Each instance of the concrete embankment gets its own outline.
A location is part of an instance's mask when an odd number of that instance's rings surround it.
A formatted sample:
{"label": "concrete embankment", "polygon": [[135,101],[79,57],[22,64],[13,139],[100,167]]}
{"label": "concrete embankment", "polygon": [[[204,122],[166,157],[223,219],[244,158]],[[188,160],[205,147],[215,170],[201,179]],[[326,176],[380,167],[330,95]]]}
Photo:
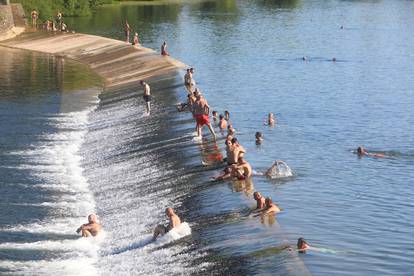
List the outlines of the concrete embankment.
{"label": "concrete embankment", "polygon": [[13,39],[1,42],[0,45],[13,48],[22,49],[50,54],[60,57],[69,58],[81,62],[90,66],[96,73],[102,77],[105,83],[105,87],[111,87],[124,85],[144,79],[156,76],[167,74],[178,69],[186,67],[186,65],[170,57],[165,57],[148,48],[137,46],[133,46],[122,41],[86,34],[56,33],[41,31],[26,33]]}
{"label": "concrete embankment", "polygon": [[14,4],[10,5],[0,5],[0,41],[12,38],[22,33],[25,29],[26,25],[26,21],[23,9],[20,4]]}

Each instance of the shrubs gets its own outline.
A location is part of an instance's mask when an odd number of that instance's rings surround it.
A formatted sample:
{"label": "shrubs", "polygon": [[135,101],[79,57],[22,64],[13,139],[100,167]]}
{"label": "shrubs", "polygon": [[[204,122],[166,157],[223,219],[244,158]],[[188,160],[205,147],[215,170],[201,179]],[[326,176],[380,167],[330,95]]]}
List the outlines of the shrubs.
{"label": "shrubs", "polygon": [[43,20],[50,19],[54,19],[56,15],[57,11],[60,11],[64,17],[73,16],[83,16],[90,15],[96,7],[102,4],[108,4],[112,3],[112,0],[14,0],[11,2],[17,3],[21,3],[25,9],[26,15],[30,15],[32,10],[36,9],[39,13],[39,18]]}

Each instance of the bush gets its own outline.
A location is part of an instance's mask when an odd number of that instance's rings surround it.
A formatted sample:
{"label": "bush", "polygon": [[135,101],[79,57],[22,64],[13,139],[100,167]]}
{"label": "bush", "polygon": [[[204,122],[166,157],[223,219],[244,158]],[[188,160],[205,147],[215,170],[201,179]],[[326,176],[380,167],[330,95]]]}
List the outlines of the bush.
{"label": "bush", "polygon": [[108,4],[112,3],[112,0],[12,0],[12,2],[17,3],[21,3],[25,11],[27,16],[30,17],[31,11],[35,9],[39,12],[39,18],[42,20],[50,19],[54,19],[58,10],[62,13],[64,17],[81,16],[86,16],[91,14],[96,7],[103,4]]}

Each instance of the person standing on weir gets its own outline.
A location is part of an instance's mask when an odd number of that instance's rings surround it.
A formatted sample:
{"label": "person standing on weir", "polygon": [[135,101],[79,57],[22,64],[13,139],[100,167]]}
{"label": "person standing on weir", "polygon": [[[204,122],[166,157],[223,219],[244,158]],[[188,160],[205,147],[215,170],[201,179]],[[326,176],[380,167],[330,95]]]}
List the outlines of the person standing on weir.
{"label": "person standing on weir", "polygon": [[201,132],[202,127],[205,125],[208,127],[214,140],[216,140],[216,136],[214,130],[211,125],[209,118],[209,114],[210,108],[205,98],[201,96],[198,90],[196,89],[194,93],[196,100],[194,103],[193,107],[193,111],[194,117],[196,121],[196,127],[197,135],[200,139],[202,137]]}
{"label": "person standing on weir", "polygon": [[129,44],[130,38],[130,34],[131,28],[127,20],[125,21],[124,30],[127,44],[128,42]]}
{"label": "person standing on weir", "polygon": [[38,12],[35,10],[34,9],[31,13],[32,22],[32,26],[34,27],[38,27],[37,26]]}
{"label": "person standing on weir", "polygon": [[164,42],[161,47],[161,55],[165,56],[169,56],[169,53],[167,51],[167,44],[164,40]]}
{"label": "person standing on weir", "polygon": [[151,100],[150,87],[147,83],[142,80],[141,79],[140,83],[143,88],[143,98],[146,103],[147,115],[149,115],[151,110],[150,102]]}

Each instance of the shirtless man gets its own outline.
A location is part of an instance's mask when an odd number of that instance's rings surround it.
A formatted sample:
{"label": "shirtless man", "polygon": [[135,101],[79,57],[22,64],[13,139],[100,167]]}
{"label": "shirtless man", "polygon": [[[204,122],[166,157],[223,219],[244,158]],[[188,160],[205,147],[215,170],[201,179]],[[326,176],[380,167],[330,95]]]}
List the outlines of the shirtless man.
{"label": "shirtless man", "polygon": [[231,141],[233,145],[238,151],[237,159],[236,159],[237,161],[239,157],[243,157],[246,152],[246,150],[242,147],[238,141],[238,140],[235,136]]}
{"label": "shirtless man", "polygon": [[226,121],[230,121],[230,115],[229,111],[225,110],[224,113],[224,117]]}
{"label": "shirtless man", "polygon": [[358,156],[363,157],[361,156],[366,156],[380,158],[384,158],[385,156],[384,154],[378,153],[369,153],[366,149],[361,146],[357,148],[357,152]]}
{"label": "shirtless man", "polygon": [[258,211],[259,211],[265,208],[265,198],[266,197],[262,196],[260,192],[256,191],[257,192],[254,192],[253,196],[256,201],[257,205],[255,210]]}
{"label": "shirtless man", "polygon": [[217,122],[218,118],[217,115],[218,117],[218,112],[216,111],[212,111],[212,115],[214,122]]}
{"label": "shirtless man", "polygon": [[235,165],[233,165],[234,169],[234,176],[237,177],[238,180],[244,180],[251,177],[252,175],[252,169],[249,163],[241,156],[238,159],[238,163]]}
{"label": "shirtless man", "polygon": [[130,41],[130,34],[131,28],[127,20],[125,21],[124,30],[126,41],[128,44]]}
{"label": "shirtless man", "polygon": [[232,165],[237,164],[239,157],[244,155],[245,151],[243,147],[239,144],[237,138],[230,138],[229,136],[227,140],[226,138],[226,160],[228,165]]}
{"label": "shirtless man", "polygon": [[207,102],[200,94],[197,90],[195,91],[196,101],[194,102],[193,109],[193,113],[196,120],[196,124],[197,136],[201,138],[201,130],[204,125],[207,125],[215,141],[216,137],[214,130],[211,125],[209,118],[209,114],[210,108]]}
{"label": "shirtless man", "polygon": [[227,127],[228,133],[227,132],[227,137],[232,137],[232,139],[235,133],[235,130],[231,124],[229,123]]}
{"label": "shirtless man", "polygon": [[275,120],[274,115],[272,112],[268,114],[268,125],[270,126],[274,126],[276,121]]}
{"label": "shirtless man", "polygon": [[101,225],[97,222],[97,218],[95,214],[90,214],[88,217],[88,223],[86,224],[81,225],[76,231],[77,233],[81,233],[83,237],[97,236],[101,229]]}
{"label": "shirtless man", "polygon": [[227,121],[225,120],[223,115],[221,113],[219,116],[218,128],[219,126],[220,130],[223,130],[227,128]]}
{"label": "shirtless man", "polygon": [[169,224],[165,225],[158,225],[154,230],[153,236],[153,240],[157,240],[156,239],[159,235],[163,235],[165,234],[174,228],[178,227],[181,223],[181,221],[179,217],[177,216],[172,208],[168,207],[165,211],[166,215],[167,216],[169,220]]}
{"label": "shirtless man", "polygon": [[184,77],[184,83],[186,90],[187,88],[188,93],[192,93],[194,88],[195,88],[195,82],[193,78],[193,73],[191,71],[192,68],[188,68]]}
{"label": "shirtless man", "polygon": [[34,27],[38,27],[37,26],[38,12],[35,10],[34,9],[31,13],[32,22],[32,26]]}
{"label": "shirtless man", "polygon": [[164,41],[161,47],[161,55],[164,56],[169,56],[169,53],[167,51],[167,43]]}
{"label": "shirtless man", "polygon": [[61,29],[61,27],[62,17],[63,17],[61,12],[59,10],[56,15],[56,21],[57,29]]}
{"label": "shirtless man", "polygon": [[143,88],[143,98],[146,103],[147,114],[149,115],[151,110],[151,106],[150,105],[151,99],[150,86],[145,82],[141,80],[140,83]]}
{"label": "shirtless man", "polygon": [[280,208],[277,205],[273,203],[272,199],[269,197],[268,196],[265,200],[265,208],[262,210],[261,211],[259,215],[261,214],[264,215],[272,213],[273,214],[281,212]]}

